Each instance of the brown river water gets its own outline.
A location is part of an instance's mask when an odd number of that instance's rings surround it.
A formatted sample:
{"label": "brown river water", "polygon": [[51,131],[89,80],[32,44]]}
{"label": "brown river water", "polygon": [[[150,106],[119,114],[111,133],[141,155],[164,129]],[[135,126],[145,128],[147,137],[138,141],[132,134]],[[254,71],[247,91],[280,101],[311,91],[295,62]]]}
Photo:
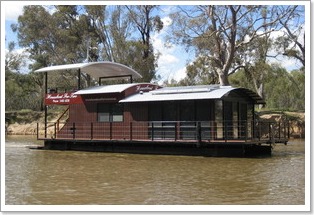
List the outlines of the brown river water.
{"label": "brown river water", "polygon": [[146,155],[88,152],[36,150],[27,148],[28,146],[43,145],[33,137],[25,136],[6,136],[5,149],[5,205],[178,205],[305,205],[305,140],[292,140],[286,145],[275,145],[272,157],[262,158],[223,158],[180,156]]}

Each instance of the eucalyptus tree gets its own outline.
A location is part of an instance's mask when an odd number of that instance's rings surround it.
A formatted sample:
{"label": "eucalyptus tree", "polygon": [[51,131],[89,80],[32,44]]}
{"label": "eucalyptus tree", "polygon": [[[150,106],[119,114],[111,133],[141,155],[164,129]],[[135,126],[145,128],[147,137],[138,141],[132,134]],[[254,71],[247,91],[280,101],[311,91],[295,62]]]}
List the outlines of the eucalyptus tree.
{"label": "eucalyptus tree", "polygon": [[27,56],[25,52],[21,52],[21,53],[15,51],[15,45],[17,45],[13,42],[9,42],[8,50],[6,51],[5,58],[5,71],[12,72],[20,72],[23,66],[24,67],[26,64],[26,62]]}
{"label": "eucalyptus tree", "polygon": [[61,6],[59,5],[47,7],[33,5],[24,7],[24,13],[18,18],[18,24],[12,28],[18,32],[19,45],[27,48],[33,61],[31,71],[40,67],[52,65],[104,60],[122,63],[133,68],[141,73],[143,77],[143,81],[150,81],[155,75],[156,62],[157,56],[154,55],[150,34],[154,31],[159,31],[162,27],[162,23],[159,16],[153,13],[157,6],[142,6],[88,5],[84,6],[78,5]]}
{"label": "eucalyptus tree", "polygon": [[128,16],[131,21],[134,28],[138,31],[140,39],[134,41],[133,46],[133,54],[132,58],[136,61],[135,69],[141,73],[143,77],[143,81],[151,81],[155,76],[155,70],[157,66],[157,60],[158,56],[155,56],[152,44],[151,37],[152,32],[155,31],[159,32],[163,27],[163,23],[160,17],[153,12],[158,9],[158,6],[152,5],[133,5],[131,6],[126,6],[129,12],[129,16]]}
{"label": "eucalyptus tree", "polygon": [[[290,58],[293,58],[299,61],[302,65],[304,71],[305,63],[305,31],[304,26],[305,28],[304,6],[296,5],[291,8],[291,13],[285,17],[279,20],[280,24],[284,30],[283,32],[284,34],[279,37],[276,42],[277,49],[279,53]],[[284,10],[282,7],[279,11],[280,12]]]}
{"label": "eucalyptus tree", "polygon": [[274,5],[270,6],[264,5],[201,5],[199,6],[188,6],[180,7],[180,9],[171,15],[174,21],[173,34],[178,42],[185,45],[189,48],[195,49],[197,56],[207,56],[208,60],[208,64],[213,72],[215,72],[221,85],[229,85],[228,76],[241,68],[245,68],[245,61],[243,56],[255,40],[271,33],[278,29],[277,23],[292,13],[292,6],[281,7],[279,14],[279,6]]}
{"label": "eucalyptus tree", "polygon": [[5,54],[5,107],[6,111],[12,110],[27,109],[39,109],[40,104],[40,100],[35,99],[38,94],[38,89],[37,85],[34,85],[33,81],[32,76],[24,72],[24,67],[26,66],[28,55],[24,52],[16,51],[14,42],[10,42],[8,49]]}
{"label": "eucalyptus tree", "polygon": [[[281,110],[304,110],[305,106],[305,74],[297,70],[289,72],[279,64],[266,64],[262,66],[267,68],[267,73],[264,74],[264,99],[266,102],[266,108],[270,109]],[[244,87],[255,91],[255,87],[252,81],[247,79],[247,75],[243,68],[229,77],[231,84],[238,87]]]}

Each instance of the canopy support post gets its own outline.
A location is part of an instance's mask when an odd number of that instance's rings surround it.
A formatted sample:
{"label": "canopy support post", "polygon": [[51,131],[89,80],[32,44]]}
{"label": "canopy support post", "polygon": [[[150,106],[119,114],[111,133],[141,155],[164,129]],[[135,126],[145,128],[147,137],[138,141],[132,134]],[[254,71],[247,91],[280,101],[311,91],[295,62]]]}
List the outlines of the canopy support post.
{"label": "canopy support post", "polygon": [[133,83],[133,78],[131,74],[130,77],[130,83]]}
{"label": "canopy support post", "polygon": [[44,106],[44,116],[45,130],[44,137],[47,138],[47,122],[48,106],[46,104],[45,99],[48,92],[48,74],[49,73],[45,72],[45,88],[44,103],[45,103]]}
{"label": "canopy support post", "polygon": [[78,85],[77,89],[80,90],[81,88],[81,70],[79,67],[78,71],[78,75],[77,73],[78,77]]}

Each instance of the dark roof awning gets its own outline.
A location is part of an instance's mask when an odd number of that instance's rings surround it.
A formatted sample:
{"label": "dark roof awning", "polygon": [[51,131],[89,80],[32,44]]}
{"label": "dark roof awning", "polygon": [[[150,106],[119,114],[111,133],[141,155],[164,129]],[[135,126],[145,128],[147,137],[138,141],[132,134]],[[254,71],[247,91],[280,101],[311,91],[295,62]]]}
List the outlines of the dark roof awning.
{"label": "dark roof awning", "polygon": [[255,101],[255,104],[266,104],[266,103],[263,98],[262,98],[256,93],[255,92],[245,88],[236,88],[236,91],[240,91],[241,93],[245,94],[249,97]]}
{"label": "dark roof awning", "polygon": [[80,68],[80,71],[85,73],[96,79],[99,78],[106,78],[125,77],[129,76],[133,78],[133,79],[142,78],[142,76],[137,72],[131,68],[121,64],[112,62],[102,61],[104,62],[95,62],[85,63],[71,64],[52,66],[39,69],[34,72],[43,72],[64,71],[79,70]]}

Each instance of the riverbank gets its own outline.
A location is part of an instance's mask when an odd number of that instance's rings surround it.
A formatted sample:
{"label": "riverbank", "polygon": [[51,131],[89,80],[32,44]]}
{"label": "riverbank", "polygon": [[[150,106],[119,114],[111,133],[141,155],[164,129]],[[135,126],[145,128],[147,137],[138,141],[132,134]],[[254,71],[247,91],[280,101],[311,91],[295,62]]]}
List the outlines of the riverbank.
{"label": "riverbank", "polygon": [[261,120],[269,121],[273,121],[280,122],[289,121],[290,133],[290,138],[296,138],[296,139],[305,137],[305,113],[303,112],[298,112],[278,111],[261,111],[256,113],[258,118]]}
{"label": "riverbank", "polygon": [[[37,121],[42,128],[44,125],[44,112],[35,111],[27,110],[23,110],[19,111],[10,111],[5,113],[6,122],[5,129],[6,135],[36,135],[37,129]],[[289,120],[290,124],[290,137],[295,138],[304,138],[305,134],[305,116],[303,112],[283,112],[265,111],[261,111],[256,113],[258,118],[262,120],[279,121]],[[52,122],[56,122],[62,111],[56,111],[49,114],[48,117],[48,121]]]}
{"label": "riverbank", "polygon": [[[20,111],[11,111],[5,112],[5,134],[8,135],[36,135],[37,133],[37,123],[39,123],[40,127],[44,127],[44,112],[28,110],[22,110]],[[48,114],[47,119],[49,122],[53,122],[57,121],[58,118],[62,112],[60,111],[56,111]]]}

